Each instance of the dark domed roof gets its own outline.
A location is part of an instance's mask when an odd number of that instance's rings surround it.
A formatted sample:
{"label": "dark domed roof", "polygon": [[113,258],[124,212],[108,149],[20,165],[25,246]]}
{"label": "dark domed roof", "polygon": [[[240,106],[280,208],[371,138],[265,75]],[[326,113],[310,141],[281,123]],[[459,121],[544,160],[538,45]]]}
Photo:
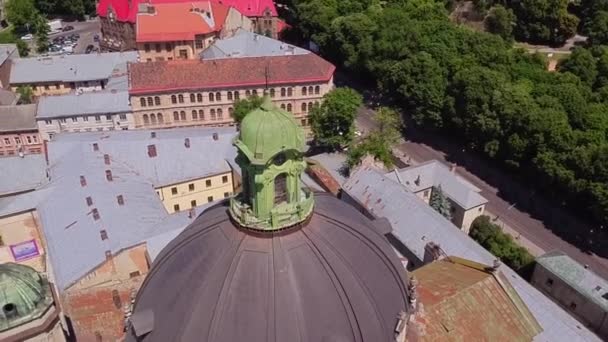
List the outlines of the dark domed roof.
{"label": "dark domed roof", "polygon": [[[309,220],[297,227],[285,231],[264,233],[244,231],[234,225],[227,212],[227,204],[223,203],[206,211],[164,249],[155,262],[139,292],[132,317],[146,317],[144,331],[151,330],[141,341],[166,341],[251,342],[274,341],[305,342],[356,341],[386,342],[394,341],[394,331],[400,311],[407,312],[407,285],[406,272],[385,237],[376,230],[374,223],[346,203],[326,194],[318,194],[314,211]],[[134,322],[127,341],[135,341],[134,332],[138,330]]]}

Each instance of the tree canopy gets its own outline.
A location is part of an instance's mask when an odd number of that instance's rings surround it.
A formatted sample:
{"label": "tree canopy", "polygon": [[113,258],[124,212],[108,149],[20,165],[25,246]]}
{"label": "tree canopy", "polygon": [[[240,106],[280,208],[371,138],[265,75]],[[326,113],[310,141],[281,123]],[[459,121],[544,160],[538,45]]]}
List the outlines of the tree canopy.
{"label": "tree canopy", "polygon": [[475,219],[472,224],[470,232],[470,236],[499,259],[514,270],[521,270],[524,266],[528,265],[534,261],[534,257],[524,248],[517,245],[511,236],[502,232],[501,228],[497,225],[491,222],[488,216],[483,215]]}
{"label": "tree canopy", "polygon": [[324,97],[323,103],[319,106],[314,106],[310,114],[311,125],[315,138],[316,145],[322,147],[332,150],[336,150],[348,146],[352,140],[354,135],[354,121],[358,110],[362,103],[362,97],[354,90],[350,88],[344,87],[342,88],[337,88],[327,93]]}
{"label": "tree canopy", "polygon": [[441,185],[432,188],[429,204],[432,208],[443,216],[448,220],[452,221],[452,208],[451,204],[446,196],[442,190]]}
{"label": "tree canopy", "polygon": [[[547,72],[544,58],[512,47],[511,43],[494,34],[478,32],[450,23],[443,2],[428,0],[393,0],[380,4],[371,0],[350,2],[350,6],[333,0],[293,0],[296,22],[291,24],[296,28],[302,23],[302,36],[317,43],[323,56],[342,66],[344,72],[359,76],[377,84],[386,97],[407,114],[419,128],[438,130],[505,168],[549,198],[558,199],[559,206],[587,213],[584,217],[594,219],[588,231],[570,231],[571,236],[587,236],[594,227],[608,226],[608,162],[602,153],[608,149],[607,111],[608,107],[608,48],[603,46],[576,49],[570,58],[560,64],[557,72]],[[576,21],[566,10],[567,0],[534,1],[526,0],[517,5],[505,3],[517,16],[514,36],[528,34],[539,41],[550,40],[558,41],[569,35]],[[342,132],[351,131],[353,115],[337,115],[345,119],[343,124],[329,116],[330,111],[327,106],[312,113],[314,127],[321,143],[337,147],[350,139],[334,139]],[[530,18],[525,25],[520,22],[524,14]],[[375,146],[375,136],[364,142]]]}
{"label": "tree canopy", "polygon": [[242,99],[235,101],[234,105],[233,118],[237,123],[241,123],[244,118],[248,113],[261,106],[262,102],[263,102],[263,98],[254,95],[246,99]]}

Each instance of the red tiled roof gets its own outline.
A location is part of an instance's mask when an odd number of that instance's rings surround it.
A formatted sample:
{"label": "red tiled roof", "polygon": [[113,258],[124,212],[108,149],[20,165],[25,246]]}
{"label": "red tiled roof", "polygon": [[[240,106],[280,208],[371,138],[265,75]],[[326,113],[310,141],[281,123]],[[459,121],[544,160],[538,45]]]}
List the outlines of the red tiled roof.
{"label": "red tiled roof", "polygon": [[[118,21],[135,23],[137,18],[138,6],[141,3],[150,3],[154,5],[160,4],[177,3],[191,3],[193,0],[100,0],[97,6],[97,14],[101,17],[106,17],[108,13],[108,8],[112,6]],[[271,16],[277,16],[277,10],[272,0],[213,0],[211,1],[229,7],[234,7],[241,13],[249,17],[262,17],[267,8],[270,12]]]}
{"label": "red tiled roof", "polygon": [[326,82],[332,77],[335,67],[320,57],[312,54],[264,57],[234,58],[211,60],[193,60],[135,63],[129,65],[130,83],[130,94],[137,94],[194,89],[207,89],[252,86],[263,86],[266,82],[266,70],[268,70],[268,83],[274,85],[310,82]]}
{"label": "red tiled roof", "polygon": [[[160,4],[154,6],[155,10],[154,14],[141,13],[137,15],[137,21],[136,38],[137,42],[155,42],[185,40],[194,40],[195,35],[200,34],[205,34],[221,30],[228,14],[229,8],[223,5],[206,1],[200,2]],[[191,11],[196,8],[198,11]]]}

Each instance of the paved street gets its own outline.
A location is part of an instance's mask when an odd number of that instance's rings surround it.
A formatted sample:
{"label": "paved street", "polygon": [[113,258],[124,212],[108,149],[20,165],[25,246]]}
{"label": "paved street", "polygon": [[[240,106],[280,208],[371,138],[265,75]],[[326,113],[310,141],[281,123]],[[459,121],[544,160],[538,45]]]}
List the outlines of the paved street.
{"label": "paved street", "polygon": [[[456,171],[461,176],[482,190],[481,194],[490,201],[485,209],[494,215],[493,219],[498,215],[498,221],[503,223],[519,234],[521,234],[522,240],[527,241],[532,244],[531,248],[533,253],[537,254],[541,250],[547,251],[554,250],[562,250],[579,262],[587,265],[597,273],[608,279],[608,259],[593,255],[586,254],[578,248],[565,241],[548,229],[542,221],[532,216],[518,207],[516,203],[512,203],[504,199],[502,193],[495,187],[471,172],[465,167],[458,165]],[[457,159],[454,155],[447,154],[420,141],[405,141],[396,147],[400,152],[405,154],[413,160],[419,162],[436,159],[450,166],[453,160],[467,160],[466,165],[480,165],[485,163],[466,151],[460,151],[452,154],[460,154]],[[357,119],[357,126],[366,133],[377,125],[373,120],[373,111],[369,109],[362,109]],[[492,172],[498,177],[510,178],[499,170],[491,169],[486,175]],[[573,222],[553,222],[553,224],[566,224],[572,228]],[[529,200],[534,199],[534,202],[539,201],[530,194]],[[486,169],[492,168],[483,164]]]}

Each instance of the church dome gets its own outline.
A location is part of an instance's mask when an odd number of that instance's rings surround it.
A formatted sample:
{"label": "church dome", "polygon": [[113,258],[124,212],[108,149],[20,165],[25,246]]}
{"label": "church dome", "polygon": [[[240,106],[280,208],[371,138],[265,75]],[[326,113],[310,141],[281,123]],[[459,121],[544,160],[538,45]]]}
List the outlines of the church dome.
{"label": "church dome", "polygon": [[240,148],[247,156],[253,164],[264,165],[270,159],[278,153],[282,151],[291,150],[302,151],[304,147],[304,134],[290,113],[273,106],[269,98],[266,97],[263,104],[258,108],[247,114],[240,125],[240,132],[237,142]]}
{"label": "church dome", "polygon": [[13,263],[0,264],[0,331],[12,328],[12,327],[23,324],[38,317],[45,312],[48,307],[52,302],[52,296],[47,282],[32,268],[24,265]]}
{"label": "church dome", "polygon": [[318,194],[313,212],[307,221],[286,230],[270,232],[258,232],[241,228],[231,220],[225,202],[208,209],[162,251],[154,263],[136,298],[127,341],[233,342],[238,341],[258,342],[273,341],[306,342],[336,342],[341,341],[386,342],[395,341],[394,333],[399,317],[408,312],[408,290],[406,272],[387,240],[372,221],[346,203],[328,194]]}

